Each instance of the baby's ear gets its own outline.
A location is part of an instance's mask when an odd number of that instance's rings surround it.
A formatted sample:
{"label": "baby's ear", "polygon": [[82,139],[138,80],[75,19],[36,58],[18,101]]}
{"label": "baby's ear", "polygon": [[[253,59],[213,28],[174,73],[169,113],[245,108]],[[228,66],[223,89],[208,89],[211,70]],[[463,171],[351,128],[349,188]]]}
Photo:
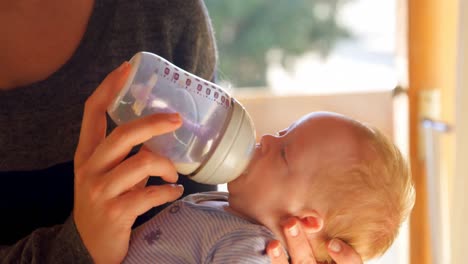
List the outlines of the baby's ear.
{"label": "baby's ear", "polygon": [[324,224],[323,222],[323,218],[314,210],[305,210],[297,217],[300,219],[302,226],[304,230],[307,234],[312,234],[320,232],[322,229]]}

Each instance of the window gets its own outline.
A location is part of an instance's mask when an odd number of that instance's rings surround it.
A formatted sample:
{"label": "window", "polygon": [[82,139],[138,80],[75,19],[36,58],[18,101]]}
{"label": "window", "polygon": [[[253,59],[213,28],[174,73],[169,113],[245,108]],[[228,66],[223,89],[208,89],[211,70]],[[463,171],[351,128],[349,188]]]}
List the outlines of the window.
{"label": "window", "polygon": [[287,93],[326,93],[391,89],[395,87],[399,78],[397,68],[398,64],[396,38],[397,0],[298,0],[278,1],[256,0],[249,1],[205,0],[210,13],[215,31],[219,52],[220,65],[218,79],[223,87],[266,89],[282,94]]}

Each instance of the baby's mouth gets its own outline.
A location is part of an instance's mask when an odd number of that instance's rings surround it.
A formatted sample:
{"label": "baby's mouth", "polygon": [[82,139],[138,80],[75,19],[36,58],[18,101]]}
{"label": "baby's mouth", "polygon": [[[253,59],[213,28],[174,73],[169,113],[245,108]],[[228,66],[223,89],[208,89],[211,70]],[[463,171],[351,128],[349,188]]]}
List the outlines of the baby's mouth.
{"label": "baby's mouth", "polygon": [[242,173],[241,175],[243,175],[248,174],[251,168],[252,164],[257,158],[257,157],[261,151],[261,145],[260,143],[256,143],[254,150],[254,154],[253,154],[252,158],[246,168]]}

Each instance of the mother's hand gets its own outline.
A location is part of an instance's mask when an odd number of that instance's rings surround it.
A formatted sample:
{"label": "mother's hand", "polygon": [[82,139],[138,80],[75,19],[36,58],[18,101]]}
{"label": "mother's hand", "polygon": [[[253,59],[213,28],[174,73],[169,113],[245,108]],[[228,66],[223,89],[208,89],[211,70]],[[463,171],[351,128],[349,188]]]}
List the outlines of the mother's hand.
{"label": "mother's hand", "polygon": [[[287,221],[283,227],[283,233],[285,237],[291,259],[291,263],[298,263],[317,264],[311,247],[307,239],[307,232],[314,232],[312,228],[308,229],[306,225],[300,219],[292,218]],[[332,239],[327,246],[328,252],[332,259],[338,264],[362,264],[363,262],[361,258],[353,248],[339,239]],[[278,240],[272,240],[267,246],[267,252],[273,264],[285,264],[289,263],[286,255],[283,251],[283,248]]]}
{"label": "mother's hand", "polygon": [[95,263],[120,263],[127,253],[132,225],[138,216],[153,207],[176,199],[182,195],[183,187],[175,185],[144,186],[149,175],[160,175],[166,182],[176,182],[178,177],[177,173],[172,163],[167,159],[142,148],[138,153],[128,159],[124,159],[133,147],[149,139],[153,136],[173,131],[181,126],[181,120],[178,114],[164,114],[148,116],[117,127],[106,138],[106,109],[115,97],[129,73],[129,64],[125,63],[108,75],[86,102],[84,112],[80,137],[74,160],[75,170],[75,198],[73,216],[78,231],[84,243]]}

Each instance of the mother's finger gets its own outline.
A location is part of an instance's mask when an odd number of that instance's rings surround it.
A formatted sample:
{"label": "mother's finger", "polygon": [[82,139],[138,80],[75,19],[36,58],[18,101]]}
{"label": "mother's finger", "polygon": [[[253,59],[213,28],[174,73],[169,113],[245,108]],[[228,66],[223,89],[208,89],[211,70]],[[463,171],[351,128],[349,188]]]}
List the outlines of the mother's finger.
{"label": "mother's finger", "polygon": [[132,224],[136,217],[146,212],[153,207],[158,206],[177,199],[182,195],[184,189],[182,185],[170,184],[164,185],[154,185],[148,186],[142,189],[138,189],[127,193],[120,196],[115,199],[115,202],[119,204],[120,211],[126,215],[131,223]]}
{"label": "mother's finger", "polygon": [[278,240],[274,240],[270,242],[269,242],[266,248],[267,253],[270,258],[272,264],[288,264],[288,258],[284,252],[280,242]]}
{"label": "mother's finger", "polygon": [[332,239],[328,244],[327,248],[330,255],[333,260],[338,264],[362,264],[363,262],[361,258],[357,252],[349,245],[338,239]]}
{"label": "mother's finger", "polygon": [[129,73],[130,65],[128,62],[124,62],[121,66],[108,75],[87,100],[85,104],[79,141],[75,155],[75,166],[81,166],[82,163],[87,160],[98,144],[105,138],[106,132],[106,110],[121,88]]}
{"label": "mother's finger", "polygon": [[163,114],[154,114],[137,119],[121,125],[114,129],[109,135],[96,149],[92,155],[93,164],[88,164],[94,168],[95,172],[106,172],[117,165],[119,163],[126,157],[133,147],[150,139],[151,137],[173,131],[181,126],[182,122],[178,113],[165,113]]}
{"label": "mother's finger", "polygon": [[115,197],[131,189],[149,176],[159,176],[167,182],[176,182],[178,178],[177,172],[172,162],[167,158],[145,150],[140,150],[138,153],[121,163],[106,175],[103,180],[106,182],[106,187],[104,187],[104,193],[109,197]]}
{"label": "mother's finger", "polygon": [[299,219],[291,216],[283,225],[283,232],[285,236],[287,245],[288,245],[288,250],[293,262],[291,263],[305,263],[316,264],[315,258],[312,251],[311,247],[308,241],[307,236],[302,227]]}

